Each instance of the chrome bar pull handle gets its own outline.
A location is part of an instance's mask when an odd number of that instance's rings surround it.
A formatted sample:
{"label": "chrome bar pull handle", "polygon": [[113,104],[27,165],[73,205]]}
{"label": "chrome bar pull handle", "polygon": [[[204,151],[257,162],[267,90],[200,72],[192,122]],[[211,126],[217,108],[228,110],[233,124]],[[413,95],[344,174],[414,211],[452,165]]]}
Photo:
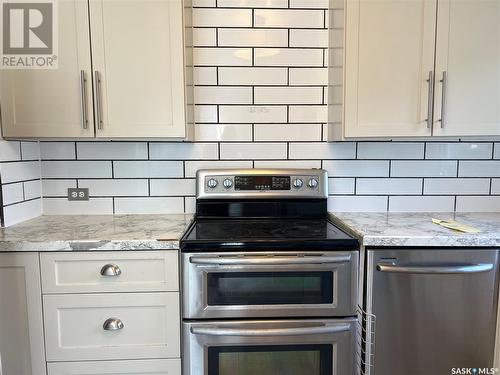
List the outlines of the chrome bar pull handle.
{"label": "chrome bar pull handle", "polygon": [[82,122],[82,128],[85,130],[89,129],[88,128],[88,119],[87,98],[87,81],[86,74],[85,70],[81,70],[80,75],[81,100]]}
{"label": "chrome bar pull handle", "polygon": [[472,264],[432,266],[422,265],[413,265],[401,266],[394,264],[377,264],[376,269],[380,272],[395,273],[418,274],[470,274],[486,272],[490,271],[494,268],[494,264]]}
{"label": "chrome bar pull handle", "polygon": [[120,330],[124,328],[124,324],[123,323],[120,319],[116,318],[108,318],[103,324],[103,329],[106,331],[116,331]]}
{"label": "chrome bar pull handle", "polygon": [[428,84],[428,105],[427,109],[428,113],[427,119],[425,120],[427,124],[427,128],[430,129],[432,128],[433,118],[433,71],[429,71],[428,76],[427,82]]}
{"label": "chrome bar pull handle", "polygon": [[310,336],[322,334],[330,334],[350,331],[351,327],[349,324],[338,324],[330,326],[326,325],[305,327],[279,328],[259,328],[253,329],[220,327],[214,326],[207,326],[191,327],[191,333],[195,335],[212,336],[221,336],[225,337],[229,336],[252,337],[261,337],[292,336]]}
{"label": "chrome bar pull handle", "polygon": [[105,264],[101,269],[100,274],[103,276],[108,277],[112,276],[111,277],[119,276],[122,274],[122,270],[115,264]]}
{"label": "chrome bar pull handle", "polygon": [[104,129],[103,128],[102,109],[102,105],[101,80],[101,76],[100,72],[96,70],[94,73],[95,81],[95,106],[96,112],[97,128],[100,130]]}
{"label": "chrome bar pull handle", "polygon": [[446,112],[447,82],[447,72],[443,70],[442,76],[442,80],[441,78],[440,83],[442,84],[442,88],[441,109],[441,119],[437,121],[441,123],[440,127],[443,128],[445,127]]}

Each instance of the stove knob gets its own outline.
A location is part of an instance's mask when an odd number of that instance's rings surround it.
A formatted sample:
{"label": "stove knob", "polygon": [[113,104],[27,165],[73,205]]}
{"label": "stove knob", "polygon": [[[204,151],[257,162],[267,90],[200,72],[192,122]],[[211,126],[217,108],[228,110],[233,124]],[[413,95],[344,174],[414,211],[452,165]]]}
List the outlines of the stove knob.
{"label": "stove knob", "polygon": [[217,187],[218,183],[218,181],[216,179],[212,178],[207,181],[207,186],[211,189],[213,189]]}
{"label": "stove knob", "polygon": [[303,181],[299,178],[295,178],[297,179],[294,179],[293,183],[293,187],[297,189],[300,189],[303,185]]}
{"label": "stove knob", "polygon": [[308,186],[309,188],[314,189],[318,186],[318,180],[315,178],[311,178],[308,182]]}
{"label": "stove knob", "polygon": [[230,189],[233,185],[233,183],[231,179],[225,179],[223,182],[223,184],[226,189]]}

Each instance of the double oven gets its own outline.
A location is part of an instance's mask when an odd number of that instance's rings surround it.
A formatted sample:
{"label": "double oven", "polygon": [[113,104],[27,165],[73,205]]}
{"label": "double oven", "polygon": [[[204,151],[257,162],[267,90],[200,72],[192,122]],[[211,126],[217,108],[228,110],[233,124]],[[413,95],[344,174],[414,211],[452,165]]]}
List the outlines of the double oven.
{"label": "double oven", "polygon": [[358,269],[358,242],[327,221],[326,211],[327,181],[326,172],[321,170],[208,170],[198,172],[197,216],[181,242],[182,283],[183,287],[183,375],[344,375],[356,373],[356,337],[358,325],[356,315]]}

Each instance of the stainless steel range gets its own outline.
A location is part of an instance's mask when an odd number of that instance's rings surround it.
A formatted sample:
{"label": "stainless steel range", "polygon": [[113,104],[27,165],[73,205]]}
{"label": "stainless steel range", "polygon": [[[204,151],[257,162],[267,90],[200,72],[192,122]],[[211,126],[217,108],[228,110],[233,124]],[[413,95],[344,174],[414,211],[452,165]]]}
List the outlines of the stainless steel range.
{"label": "stainless steel range", "polygon": [[328,221],[327,216],[328,179],[325,171],[300,169],[292,170],[204,170],[197,173],[196,219],[181,241],[183,298],[183,375],[343,375],[356,373],[356,312],[358,273],[358,242]]}

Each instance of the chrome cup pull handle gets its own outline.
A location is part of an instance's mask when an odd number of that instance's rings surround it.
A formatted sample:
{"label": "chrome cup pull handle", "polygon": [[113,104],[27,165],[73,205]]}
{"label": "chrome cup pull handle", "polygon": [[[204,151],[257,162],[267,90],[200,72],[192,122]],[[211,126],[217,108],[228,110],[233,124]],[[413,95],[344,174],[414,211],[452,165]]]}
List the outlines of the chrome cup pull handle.
{"label": "chrome cup pull handle", "polygon": [[101,276],[110,277],[120,276],[122,273],[122,271],[118,265],[114,264],[107,264],[102,267],[100,272]]}
{"label": "chrome cup pull handle", "polygon": [[106,331],[115,331],[120,330],[124,328],[124,324],[123,323],[120,319],[116,318],[108,318],[103,324],[103,329]]}

